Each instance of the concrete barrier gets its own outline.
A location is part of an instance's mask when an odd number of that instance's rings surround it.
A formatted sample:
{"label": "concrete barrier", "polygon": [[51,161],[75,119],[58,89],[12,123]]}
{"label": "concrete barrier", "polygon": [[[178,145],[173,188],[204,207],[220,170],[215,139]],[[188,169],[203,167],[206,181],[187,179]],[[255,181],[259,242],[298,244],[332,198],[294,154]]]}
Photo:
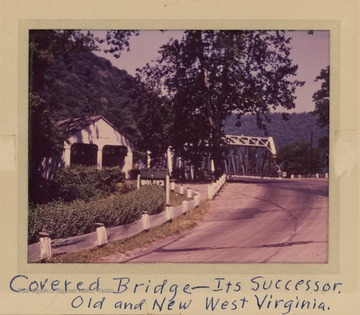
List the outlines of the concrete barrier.
{"label": "concrete barrier", "polygon": [[183,215],[183,205],[179,205],[181,206],[174,207],[173,210],[173,217],[175,218],[180,216]]}
{"label": "concrete barrier", "polygon": [[195,209],[196,208],[196,204],[194,198],[193,200],[189,200],[188,203],[188,211],[191,209]]}
{"label": "concrete barrier", "polygon": [[143,231],[143,224],[142,219],[139,220],[129,224],[107,228],[107,233],[109,242],[110,241],[119,240],[136,235]]}
{"label": "concrete barrier", "polygon": [[166,210],[160,213],[149,216],[149,225],[147,230],[149,230],[151,227],[160,225],[168,221],[167,218],[167,214]]}

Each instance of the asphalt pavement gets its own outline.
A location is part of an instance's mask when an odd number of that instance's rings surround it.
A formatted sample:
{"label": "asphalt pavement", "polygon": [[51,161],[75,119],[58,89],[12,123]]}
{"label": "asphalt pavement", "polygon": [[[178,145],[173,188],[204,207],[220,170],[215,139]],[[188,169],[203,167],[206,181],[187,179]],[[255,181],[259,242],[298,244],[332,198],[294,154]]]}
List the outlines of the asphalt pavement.
{"label": "asphalt pavement", "polygon": [[[212,209],[209,217],[197,227],[186,234],[164,240],[148,249],[137,251],[136,255],[130,255],[130,259],[112,262],[143,263],[170,262],[179,263],[326,263],[328,259],[328,181],[321,179],[306,179],[298,180],[276,179],[259,179],[243,178],[226,184],[214,200],[210,201]],[[200,189],[203,199],[207,186],[203,185]]]}

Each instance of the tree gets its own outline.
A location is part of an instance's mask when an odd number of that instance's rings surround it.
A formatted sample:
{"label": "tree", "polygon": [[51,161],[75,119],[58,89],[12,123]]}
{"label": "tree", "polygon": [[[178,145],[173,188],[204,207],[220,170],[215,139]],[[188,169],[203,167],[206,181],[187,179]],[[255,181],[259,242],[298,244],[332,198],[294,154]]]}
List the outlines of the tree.
{"label": "tree", "polygon": [[321,81],[321,85],[320,89],[313,94],[313,100],[315,104],[315,109],[312,113],[318,116],[317,121],[318,125],[323,128],[327,130],[327,135],[323,137],[319,140],[319,146],[322,151],[322,155],[326,169],[328,167],[329,145],[329,134],[328,136],[329,128],[329,119],[330,89],[330,69],[328,65],[326,68],[321,70],[320,75],[316,77],[315,82]]}
{"label": "tree", "polygon": [[35,189],[34,187],[40,180],[38,172],[41,162],[44,157],[53,157],[61,150],[64,139],[57,130],[50,116],[50,106],[56,106],[56,104],[49,104],[43,97],[46,78],[45,74],[47,69],[57,60],[61,59],[68,65],[72,54],[82,52],[98,50],[99,44],[106,41],[110,48],[107,51],[113,54],[118,58],[122,49],[130,47],[128,40],[133,34],[137,35],[138,31],[119,31],[111,30],[107,31],[105,39],[96,38],[90,31],[86,32],[78,30],[30,30],[29,35],[29,133],[29,159],[30,171],[29,173],[30,189]]}
{"label": "tree", "polygon": [[139,156],[143,161],[147,160],[147,153],[150,152],[151,162],[151,167],[156,166],[163,166],[158,164],[164,156],[164,153],[170,145],[169,133],[169,129],[172,123],[169,110],[166,99],[160,97],[151,91],[146,89],[143,85],[139,85],[136,90],[136,98],[138,102],[142,103],[142,110],[137,112],[138,119],[137,120],[137,128],[139,133],[137,138],[136,145],[138,153],[143,155]]}
{"label": "tree", "polygon": [[234,111],[240,117],[248,112],[256,116],[259,127],[263,127],[263,114],[280,106],[289,109],[294,107],[295,89],[305,83],[291,78],[296,75],[297,66],[293,64],[289,56],[291,48],[290,43],[291,39],[285,31],[211,31],[189,30],[184,33],[182,40],[172,40],[161,48],[160,52],[161,56],[153,67],[148,65],[141,70],[139,75],[149,88],[155,89],[162,94],[166,93],[174,116],[174,125],[172,131],[172,141],[176,149],[183,154],[186,147],[191,147],[205,154],[209,154],[214,161],[217,175],[222,172],[222,149],[225,145],[223,141],[223,120]]}
{"label": "tree", "polygon": [[315,82],[322,81],[320,89],[313,94],[313,100],[315,104],[315,109],[313,113],[318,115],[317,123],[322,127],[329,128],[329,103],[330,91],[329,72],[330,70],[328,65],[326,68],[321,70],[320,75],[316,77]]}
{"label": "tree", "polygon": [[283,146],[278,150],[277,161],[281,165],[281,169],[289,175],[294,174],[300,174],[305,175],[319,173],[321,170],[322,164],[320,150],[317,148],[312,148],[311,143],[301,142],[296,142],[296,143]]}

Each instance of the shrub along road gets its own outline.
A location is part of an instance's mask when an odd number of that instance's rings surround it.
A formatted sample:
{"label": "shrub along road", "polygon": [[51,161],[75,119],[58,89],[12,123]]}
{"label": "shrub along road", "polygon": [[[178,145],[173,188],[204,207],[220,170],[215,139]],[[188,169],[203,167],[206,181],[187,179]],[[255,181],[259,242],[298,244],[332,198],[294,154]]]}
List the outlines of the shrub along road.
{"label": "shrub along road", "polygon": [[[281,263],[285,262],[300,263],[327,263],[328,253],[328,180],[277,180],[243,179],[236,182],[227,183],[218,196],[212,202],[212,213],[197,227],[184,235],[163,241],[147,250],[139,251],[129,259],[121,262],[133,263],[142,262],[226,263]],[[105,262],[111,262],[108,256]]]}

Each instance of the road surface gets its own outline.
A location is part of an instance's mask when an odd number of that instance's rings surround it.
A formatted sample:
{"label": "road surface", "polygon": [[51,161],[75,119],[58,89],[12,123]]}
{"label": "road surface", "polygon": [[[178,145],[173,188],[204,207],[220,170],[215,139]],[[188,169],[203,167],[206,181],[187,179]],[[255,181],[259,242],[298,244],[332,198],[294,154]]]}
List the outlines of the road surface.
{"label": "road surface", "polygon": [[210,216],[196,228],[183,235],[165,240],[150,249],[142,251],[122,262],[132,263],[154,263],[159,262],[196,263],[326,263],[328,256],[328,181],[319,179],[286,180],[282,179],[265,180],[261,179],[242,179],[235,182],[230,182],[225,185],[218,196],[212,202],[212,211]]}

